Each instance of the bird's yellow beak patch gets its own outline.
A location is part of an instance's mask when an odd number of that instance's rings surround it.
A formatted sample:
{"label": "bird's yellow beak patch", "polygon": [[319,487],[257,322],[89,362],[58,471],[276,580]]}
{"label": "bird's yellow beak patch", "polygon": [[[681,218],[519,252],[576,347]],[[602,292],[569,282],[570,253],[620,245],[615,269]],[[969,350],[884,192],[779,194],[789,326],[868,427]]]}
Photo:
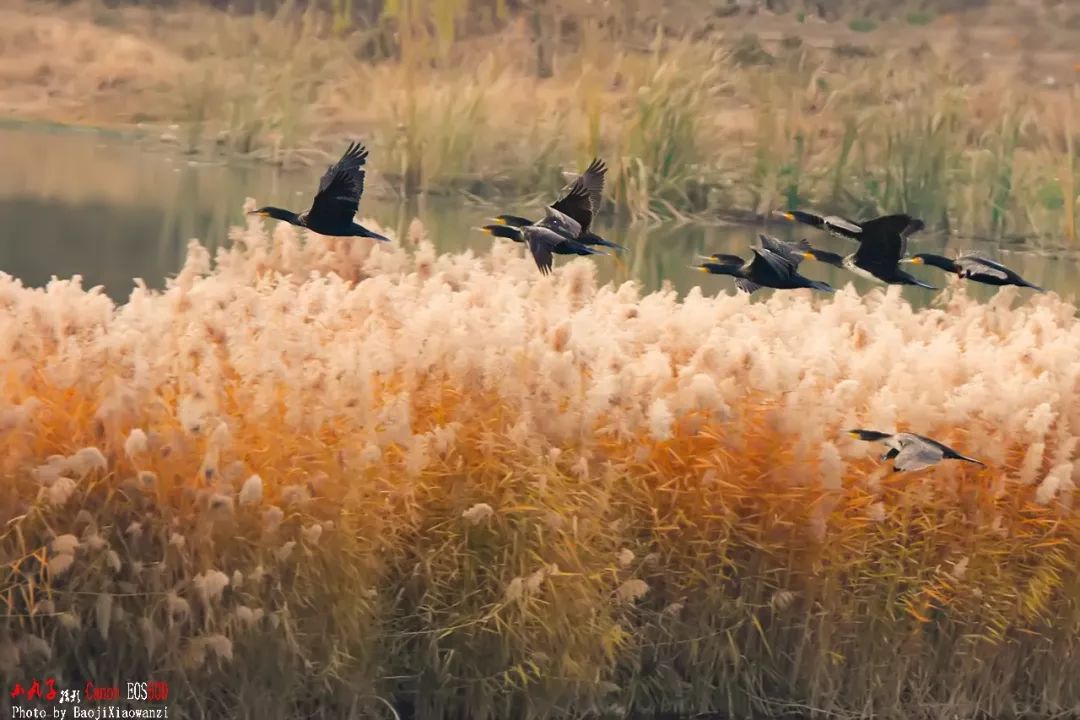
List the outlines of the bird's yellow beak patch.
{"label": "bird's yellow beak patch", "polygon": [[802,252],[801,254],[805,259],[810,260],[815,260],[817,259],[815,255],[811,252]]}
{"label": "bird's yellow beak patch", "polygon": [[781,211],[780,216],[788,220],[793,221],[795,220],[795,216],[792,213],[788,212],[782,212]]}
{"label": "bird's yellow beak patch", "polygon": [[507,224],[504,218],[500,217],[496,217],[494,218],[489,218],[490,222],[497,223],[495,224],[506,225]]}
{"label": "bird's yellow beak patch", "polygon": [[912,257],[908,259],[908,262],[912,264],[924,264],[924,259],[920,257]]}

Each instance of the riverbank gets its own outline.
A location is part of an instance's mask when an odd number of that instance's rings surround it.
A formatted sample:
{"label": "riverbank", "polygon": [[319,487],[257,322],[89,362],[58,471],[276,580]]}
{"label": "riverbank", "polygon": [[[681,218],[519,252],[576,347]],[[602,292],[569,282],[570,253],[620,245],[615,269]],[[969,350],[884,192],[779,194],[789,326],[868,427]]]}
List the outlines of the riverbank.
{"label": "riverbank", "polygon": [[533,32],[525,18],[510,19],[498,30],[439,45],[435,41],[402,46],[397,60],[374,62],[363,59],[371,30],[333,31],[332,18],[316,14],[235,16],[207,9],[108,9],[89,3],[60,7],[27,3],[0,10],[0,109],[5,115],[130,129],[142,125],[146,133],[194,152],[240,154],[288,164],[328,162],[346,133],[363,135],[372,147],[372,177],[393,194],[440,191],[493,195],[549,194],[562,183],[561,171],[602,153],[612,167],[609,186],[614,206],[631,217],[756,216],[780,205],[813,204],[859,216],[904,208],[954,232],[985,237],[1030,237],[1052,245],[1075,241],[1080,174],[1076,153],[1080,113],[1078,32],[1066,16],[1033,15],[1024,26],[1002,9],[946,17],[912,13],[881,22],[853,17],[825,24],[797,14],[707,17],[700,32],[682,39],[625,40],[609,27],[581,18],[552,51],[553,77],[537,77]]}

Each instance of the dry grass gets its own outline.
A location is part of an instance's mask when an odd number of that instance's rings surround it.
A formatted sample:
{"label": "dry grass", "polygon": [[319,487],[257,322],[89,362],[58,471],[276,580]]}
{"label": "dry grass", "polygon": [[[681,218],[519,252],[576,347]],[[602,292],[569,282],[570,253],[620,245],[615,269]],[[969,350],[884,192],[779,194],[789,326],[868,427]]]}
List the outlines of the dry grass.
{"label": "dry grass", "polygon": [[[169,680],[174,709],[191,717],[341,717],[358,705],[376,713],[376,696],[411,702],[419,717],[506,718],[630,710],[776,715],[795,705],[859,717],[1050,716],[1080,707],[1077,661],[1080,521],[1073,506],[1080,420],[1080,331],[1074,308],[1050,293],[1013,307],[1017,294],[1007,288],[984,306],[948,290],[939,309],[914,312],[893,289],[860,297],[847,290],[824,302],[797,291],[751,303],[744,296],[640,295],[633,285],[597,287],[589,260],[574,260],[543,279],[517,249],[500,244],[486,256],[436,255],[417,225],[404,248],[307,237],[282,224],[269,234],[255,222],[215,259],[193,243],[184,269],[162,294],[137,289],[123,307],[67,281],[34,291],[0,278],[1,581],[7,613],[0,627],[0,672],[57,676],[60,686],[143,677]],[[875,459],[880,448],[846,439],[842,430],[856,426],[923,431],[989,463],[986,469],[947,463],[921,474],[893,476]]]}

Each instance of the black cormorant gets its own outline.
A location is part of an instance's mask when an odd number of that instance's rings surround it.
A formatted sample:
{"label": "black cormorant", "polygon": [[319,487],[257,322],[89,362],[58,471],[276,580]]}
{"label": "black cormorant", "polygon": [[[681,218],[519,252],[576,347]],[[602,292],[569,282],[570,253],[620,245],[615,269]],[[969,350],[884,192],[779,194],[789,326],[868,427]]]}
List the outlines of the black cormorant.
{"label": "black cormorant", "polygon": [[604,251],[597,250],[572,238],[580,233],[580,227],[574,219],[548,206],[544,219],[534,224],[520,226],[496,224],[481,226],[479,230],[497,237],[508,239],[527,244],[540,272],[544,275],[550,274],[553,264],[553,254],[568,255],[607,255]]}
{"label": "black cormorant", "polygon": [[364,167],[369,151],[360,143],[351,143],[337,163],[329,166],[320,181],[319,189],[309,209],[299,214],[285,209],[269,206],[254,210],[249,213],[278,219],[323,235],[339,237],[364,237],[387,242],[389,239],[362,226],[354,221],[364,188],[365,171]]}
{"label": "black cormorant", "polygon": [[879,458],[884,461],[894,458],[894,471],[916,471],[933,465],[944,459],[955,459],[985,466],[981,461],[960,454],[952,448],[930,438],[912,433],[905,432],[890,434],[871,430],[858,429],[847,431],[852,437],[869,442],[883,442],[889,449]]}
{"label": "black cormorant", "polygon": [[[760,233],[759,240],[762,247],[780,256],[796,266],[800,264],[804,258],[808,257],[807,253],[813,250],[806,238],[796,242],[786,242]],[[709,262],[727,265],[734,264],[742,264],[743,260],[740,256],[716,253],[708,256],[700,255],[698,257]]]}
{"label": "black cormorant", "polygon": [[[586,245],[597,245],[625,251],[625,247],[605,239],[590,231],[590,225],[601,204],[607,167],[598,157],[588,167],[574,182],[565,195],[550,206],[556,210],[576,220],[581,228],[579,236],[572,239]],[[539,224],[520,216],[503,214],[492,219],[497,223],[515,227]]]}
{"label": "black cormorant", "polygon": [[929,289],[939,289],[914,277],[899,268],[899,262],[906,252],[907,236],[925,227],[922,221],[907,215],[900,214],[887,216],[863,223],[861,230],[855,238],[859,243],[858,249],[845,257],[826,251],[810,248],[803,250],[802,254],[806,258],[841,267],[868,279],[881,283],[913,285]]}
{"label": "black cormorant", "polygon": [[781,289],[809,288],[827,292],[835,292],[834,288],[823,282],[811,280],[797,273],[798,261],[784,256],[784,252],[771,249],[778,241],[763,235],[759,235],[759,244],[751,249],[754,256],[748,263],[738,256],[717,254],[709,257],[712,261],[694,267],[700,271],[715,274],[733,276],[738,288],[744,292],[751,293],[762,287]]}
{"label": "black cormorant", "polygon": [[1033,289],[1039,292],[1045,292],[1044,289],[1027,281],[1014,271],[997,262],[973,252],[958,255],[954,260],[940,255],[922,253],[901,259],[900,263],[924,264],[936,267],[947,272],[954,273],[960,277],[984,284],[996,286],[1014,285]]}

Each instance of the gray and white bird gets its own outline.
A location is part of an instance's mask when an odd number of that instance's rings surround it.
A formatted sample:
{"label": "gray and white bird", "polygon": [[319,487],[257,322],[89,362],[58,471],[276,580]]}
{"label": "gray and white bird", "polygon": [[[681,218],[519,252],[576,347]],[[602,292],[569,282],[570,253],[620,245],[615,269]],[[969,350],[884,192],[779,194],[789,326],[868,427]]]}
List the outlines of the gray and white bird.
{"label": "gray and white bird", "polygon": [[934,465],[944,459],[954,459],[985,466],[981,461],[960,454],[955,450],[933,439],[917,434],[905,432],[890,434],[872,430],[856,429],[847,432],[854,438],[869,442],[880,442],[890,448],[879,458],[883,461],[894,459],[894,472],[921,470]]}

